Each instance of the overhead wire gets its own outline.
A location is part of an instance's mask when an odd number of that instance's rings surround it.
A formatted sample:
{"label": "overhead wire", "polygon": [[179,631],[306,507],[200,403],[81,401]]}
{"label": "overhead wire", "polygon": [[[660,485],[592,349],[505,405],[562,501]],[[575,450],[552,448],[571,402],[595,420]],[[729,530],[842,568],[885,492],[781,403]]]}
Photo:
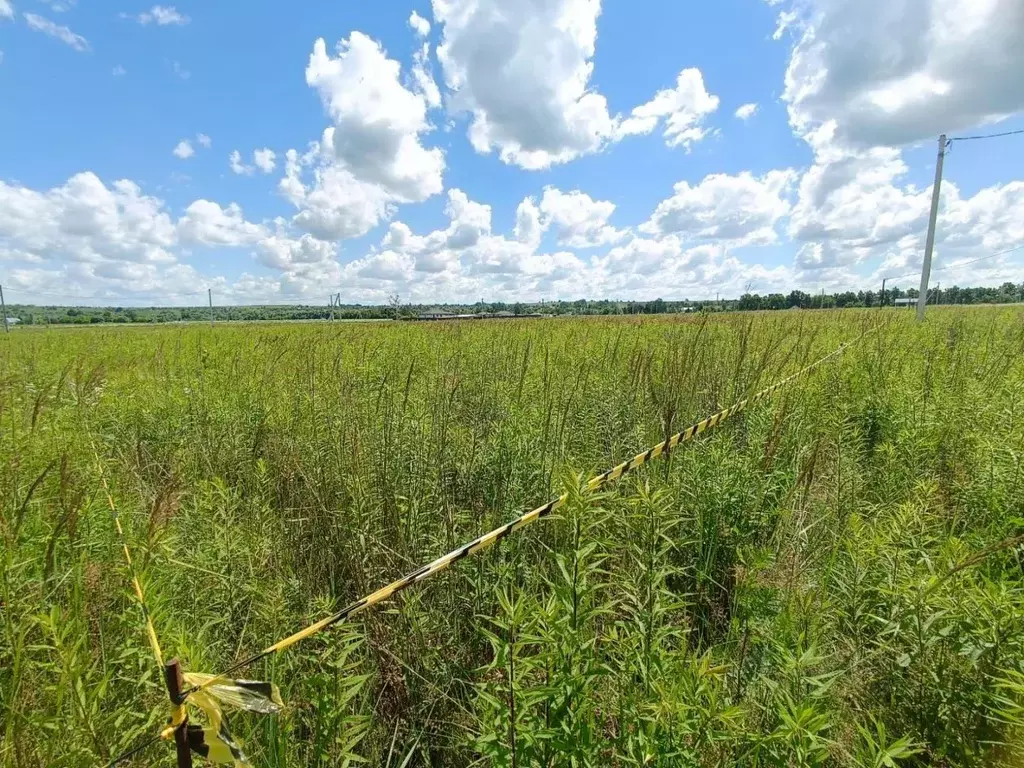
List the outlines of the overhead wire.
{"label": "overhead wire", "polygon": [[[940,267],[934,268],[930,272],[936,272],[947,271],[1018,251],[1024,250],[1024,243],[1010,248],[966,261],[959,262]],[[920,270],[901,275],[889,276],[882,276],[886,282],[898,280],[910,277],[920,277]]]}
{"label": "overhead wire", "polygon": [[959,137],[952,137],[947,141],[950,143],[960,141],[982,140],[1005,137],[1024,134],[1024,129],[1018,130],[989,134],[967,136]]}

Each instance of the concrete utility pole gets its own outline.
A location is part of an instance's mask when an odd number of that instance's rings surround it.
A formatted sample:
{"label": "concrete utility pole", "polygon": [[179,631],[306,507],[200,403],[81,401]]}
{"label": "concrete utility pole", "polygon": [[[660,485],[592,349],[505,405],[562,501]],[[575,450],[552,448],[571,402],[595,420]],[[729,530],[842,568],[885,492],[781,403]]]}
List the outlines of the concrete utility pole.
{"label": "concrete utility pole", "polygon": [[210,313],[210,317],[211,327],[214,327],[214,312],[212,302],[212,289],[208,287],[208,298]]}
{"label": "concrete utility pole", "polygon": [[888,278],[883,278],[882,286],[881,290],[879,306],[881,309],[885,303],[885,286]]}
{"label": "concrete utility pole", "polygon": [[927,302],[927,291],[930,274],[932,257],[934,245],[944,161],[947,145],[947,136],[943,134],[939,137],[936,170],[930,214],[929,224],[917,306],[917,321],[923,321]]}
{"label": "concrete utility pole", "polygon": [[3,322],[5,333],[9,333],[9,326],[7,318],[5,305],[3,297],[2,286],[0,286],[0,311],[3,315]]}

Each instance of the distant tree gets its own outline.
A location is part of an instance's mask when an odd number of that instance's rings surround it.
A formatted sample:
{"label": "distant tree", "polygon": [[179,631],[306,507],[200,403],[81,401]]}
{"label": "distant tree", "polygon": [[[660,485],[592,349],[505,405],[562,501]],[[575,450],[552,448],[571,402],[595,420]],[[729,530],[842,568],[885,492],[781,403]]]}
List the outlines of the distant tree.
{"label": "distant tree", "polygon": [[809,307],[811,303],[811,298],[809,294],[799,290],[793,290],[789,295],[787,299],[787,306],[805,308]]}

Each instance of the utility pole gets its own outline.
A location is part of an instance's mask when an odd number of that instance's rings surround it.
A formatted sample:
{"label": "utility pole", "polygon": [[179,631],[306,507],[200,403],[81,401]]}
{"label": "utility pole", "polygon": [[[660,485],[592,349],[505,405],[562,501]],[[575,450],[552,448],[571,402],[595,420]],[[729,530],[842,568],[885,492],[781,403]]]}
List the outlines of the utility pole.
{"label": "utility pole", "polygon": [[5,333],[9,333],[9,327],[4,300],[3,297],[2,286],[0,286],[0,311],[3,315],[3,322]]}
{"label": "utility pole", "polygon": [[885,286],[888,278],[883,278],[879,306],[880,308],[884,307],[885,303]]}
{"label": "utility pole", "polygon": [[927,291],[930,274],[939,205],[944,161],[947,145],[947,136],[943,133],[938,139],[938,151],[929,222],[917,307],[917,320],[921,322],[924,318],[927,299]]}
{"label": "utility pole", "polygon": [[210,315],[211,328],[214,327],[214,313],[212,301],[212,289],[208,287],[208,299],[209,303]]}

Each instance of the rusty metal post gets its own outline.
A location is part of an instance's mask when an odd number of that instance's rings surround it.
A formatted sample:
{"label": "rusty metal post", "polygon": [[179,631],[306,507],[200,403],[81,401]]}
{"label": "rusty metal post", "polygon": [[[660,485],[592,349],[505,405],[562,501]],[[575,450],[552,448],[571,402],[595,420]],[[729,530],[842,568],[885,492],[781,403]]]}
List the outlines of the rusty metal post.
{"label": "rusty metal post", "polygon": [[[180,662],[175,658],[164,666],[164,677],[169,696],[173,706],[180,706],[183,702],[182,692],[184,685]],[[174,736],[177,758],[177,768],[192,768],[192,761],[187,732],[188,721],[187,712],[181,724],[175,729]]]}

